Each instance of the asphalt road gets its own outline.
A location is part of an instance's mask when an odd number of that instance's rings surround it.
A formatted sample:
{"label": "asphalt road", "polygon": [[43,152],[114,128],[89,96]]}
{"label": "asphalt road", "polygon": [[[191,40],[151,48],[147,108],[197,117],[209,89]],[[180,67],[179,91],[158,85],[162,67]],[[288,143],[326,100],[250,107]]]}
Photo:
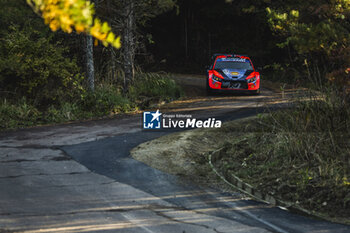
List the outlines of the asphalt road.
{"label": "asphalt road", "polygon": [[[197,186],[188,180],[161,172],[131,158],[128,151],[142,143],[173,132],[169,130],[155,131],[141,131],[141,113],[114,119],[17,131],[0,135],[0,185],[0,231],[40,232],[280,232],[350,232],[350,227],[314,219],[246,199],[240,193],[223,193],[217,190]],[[188,100],[174,103],[162,107],[162,113],[176,112],[190,114],[197,118],[213,117],[225,121],[237,119],[253,115],[265,110],[264,105],[282,106],[284,100],[280,100],[280,95],[266,89],[261,96],[233,95],[220,95],[207,98],[203,92],[205,83],[203,79],[182,77],[177,79],[193,97]],[[63,168],[57,172],[57,166]]]}

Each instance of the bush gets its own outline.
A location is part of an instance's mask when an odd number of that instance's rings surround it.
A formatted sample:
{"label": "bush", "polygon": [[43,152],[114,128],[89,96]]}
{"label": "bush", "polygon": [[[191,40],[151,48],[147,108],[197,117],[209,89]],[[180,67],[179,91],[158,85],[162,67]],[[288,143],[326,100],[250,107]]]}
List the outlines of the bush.
{"label": "bush", "polygon": [[0,102],[0,129],[16,128],[32,126],[35,125],[40,118],[41,117],[41,113],[33,106],[27,103],[26,99],[24,98],[23,98],[15,104],[13,104],[9,102],[5,98],[4,100]]}
{"label": "bush", "polygon": [[108,84],[101,84],[96,87],[95,92],[89,92],[84,95],[81,103],[83,111],[91,112],[98,116],[109,115],[114,113],[125,112],[130,111],[135,105],[130,102],[130,100],[122,96],[118,88],[115,86]]}
{"label": "bush", "polygon": [[41,33],[31,28],[27,28],[20,30],[15,27],[11,27],[10,32],[1,39],[0,48],[0,86],[4,89],[1,91],[15,91],[17,96],[24,96],[32,100],[37,106],[44,107],[53,104],[57,104],[60,100],[69,101],[80,94],[83,89],[81,88],[82,77],[79,73],[79,68],[74,60],[64,57],[64,53],[68,50],[59,45],[59,43],[52,44],[50,40],[42,36]]}
{"label": "bush", "polygon": [[136,75],[135,80],[133,86],[130,87],[129,94],[130,99],[137,101],[142,101],[144,106],[146,107],[152,102],[169,101],[180,98],[183,94],[182,90],[169,75],[156,73],[140,73]]}
{"label": "bush", "polygon": [[49,123],[56,123],[76,120],[80,118],[80,114],[79,116],[80,110],[78,104],[69,102],[65,102],[63,103],[57,107],[53,106],[53,105],[48,108],[44,113],[44,117],[43,121]]}
{"label": "bush", "polygon": [[182,95],[181,89],[176,85],[174,81],[159,74],[139,74],[135,83],[131,88],[128,96],[123,96],[121,92],[121,87],[112,82],[101,82],[95,86],[95,92],[90,92],[78,91],[82,94],[67,98],[58,96],[54,103],[45,106],[39,105],[40,108],[36,107],[36,102],[23,97],[20,102],[13,99],[9,103],[5,98],[0,104],[0,122],[3,129],[18,128],[46,123],[57,123],[97,117],[107,116],[122,112],[127,112],[132,111],[140,107],[147,107],[152,103],[157,103],[164,100],[170,101]]}

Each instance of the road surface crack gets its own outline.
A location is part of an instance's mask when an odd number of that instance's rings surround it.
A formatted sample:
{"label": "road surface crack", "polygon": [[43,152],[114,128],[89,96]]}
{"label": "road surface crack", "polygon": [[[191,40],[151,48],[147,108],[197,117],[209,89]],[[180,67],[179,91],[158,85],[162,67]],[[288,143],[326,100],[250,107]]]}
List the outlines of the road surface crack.
{"label": "road surface crack", "polygon": [[[209,226],[202,224],[190,222],[184,221],[179,220],[169,216],[162,212],[151,208],[152,211],[159,216],[167,219],[171,221],[177,222],[182,224],[186,224],[196,226],[202,227],[214,231],[212,232],[220,233],[224,233],[219,231],[215,228],[213,228]],[[170,209],[177,210],[177,208],[176,208],[172,208]]]}
{"label": "road surface crack", "polygon": [[6,176],[0,177],[0,179],[15,178],[17,178],[27,176],[47,176],[64,175],[69,175],[84,174],[92,173],[89,171],[87,172],[78,172],[62,173],[56,173],[50,174],[44,173],[24,174],[20,175]]}
{"label": "road surface crack", "polygon": [[14,163],[29,162],[35,162],[40,160],[36,160],[22,159],[14,159],[16,160],[12,160],[0,161],[0,163]]}

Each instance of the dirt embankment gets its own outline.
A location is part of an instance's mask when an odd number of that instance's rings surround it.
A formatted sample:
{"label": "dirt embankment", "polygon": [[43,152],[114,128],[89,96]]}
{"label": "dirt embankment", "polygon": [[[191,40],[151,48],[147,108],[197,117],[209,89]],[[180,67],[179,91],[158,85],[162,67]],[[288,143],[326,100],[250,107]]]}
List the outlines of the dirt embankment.
{"label": "dirt embankment", "polygon": [[144,143],[138,146],[131,151],[131,156],[136,159],[157,169],[174,175],[190,177],[201,183],[206,183],[210,169],[207,164],[206,155],[215,145],[213,141],[206,137],[207,131],[205,130],[190,130],[183,132],[167,135],[149,142]]}
{"label": "dirt embankment", "polygon": [[[213,187],[219,188],[225,191],[229,190],[230,188],[224,184],[214,173],[208,163],[208,154],[223,144],[221,143],[225,141],[229,138],[238,136],[238,132],[234,131],[230,131],[231,127],[225,127],[222,129],[199,129],[186,131],[172,134],[141,144],[133,149],[130,153],[133,158],[161,171],[186,178],[196,183]],[[234,124],[240,124],[243,120],[239,120]],[[224,128],[225,133],[222,132]]]}

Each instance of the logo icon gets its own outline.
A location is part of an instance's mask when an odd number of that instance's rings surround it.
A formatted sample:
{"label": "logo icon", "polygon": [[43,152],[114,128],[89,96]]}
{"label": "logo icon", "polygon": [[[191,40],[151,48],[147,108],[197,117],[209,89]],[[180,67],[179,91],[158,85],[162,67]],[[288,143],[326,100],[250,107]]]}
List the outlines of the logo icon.
{"label": "logo icon", "polygon": [[161,117],[162,113],[159,112],[159,110],[155,111],[157,112],[144,112],[143,115],[143,128],[146,129],[161,129]]}

